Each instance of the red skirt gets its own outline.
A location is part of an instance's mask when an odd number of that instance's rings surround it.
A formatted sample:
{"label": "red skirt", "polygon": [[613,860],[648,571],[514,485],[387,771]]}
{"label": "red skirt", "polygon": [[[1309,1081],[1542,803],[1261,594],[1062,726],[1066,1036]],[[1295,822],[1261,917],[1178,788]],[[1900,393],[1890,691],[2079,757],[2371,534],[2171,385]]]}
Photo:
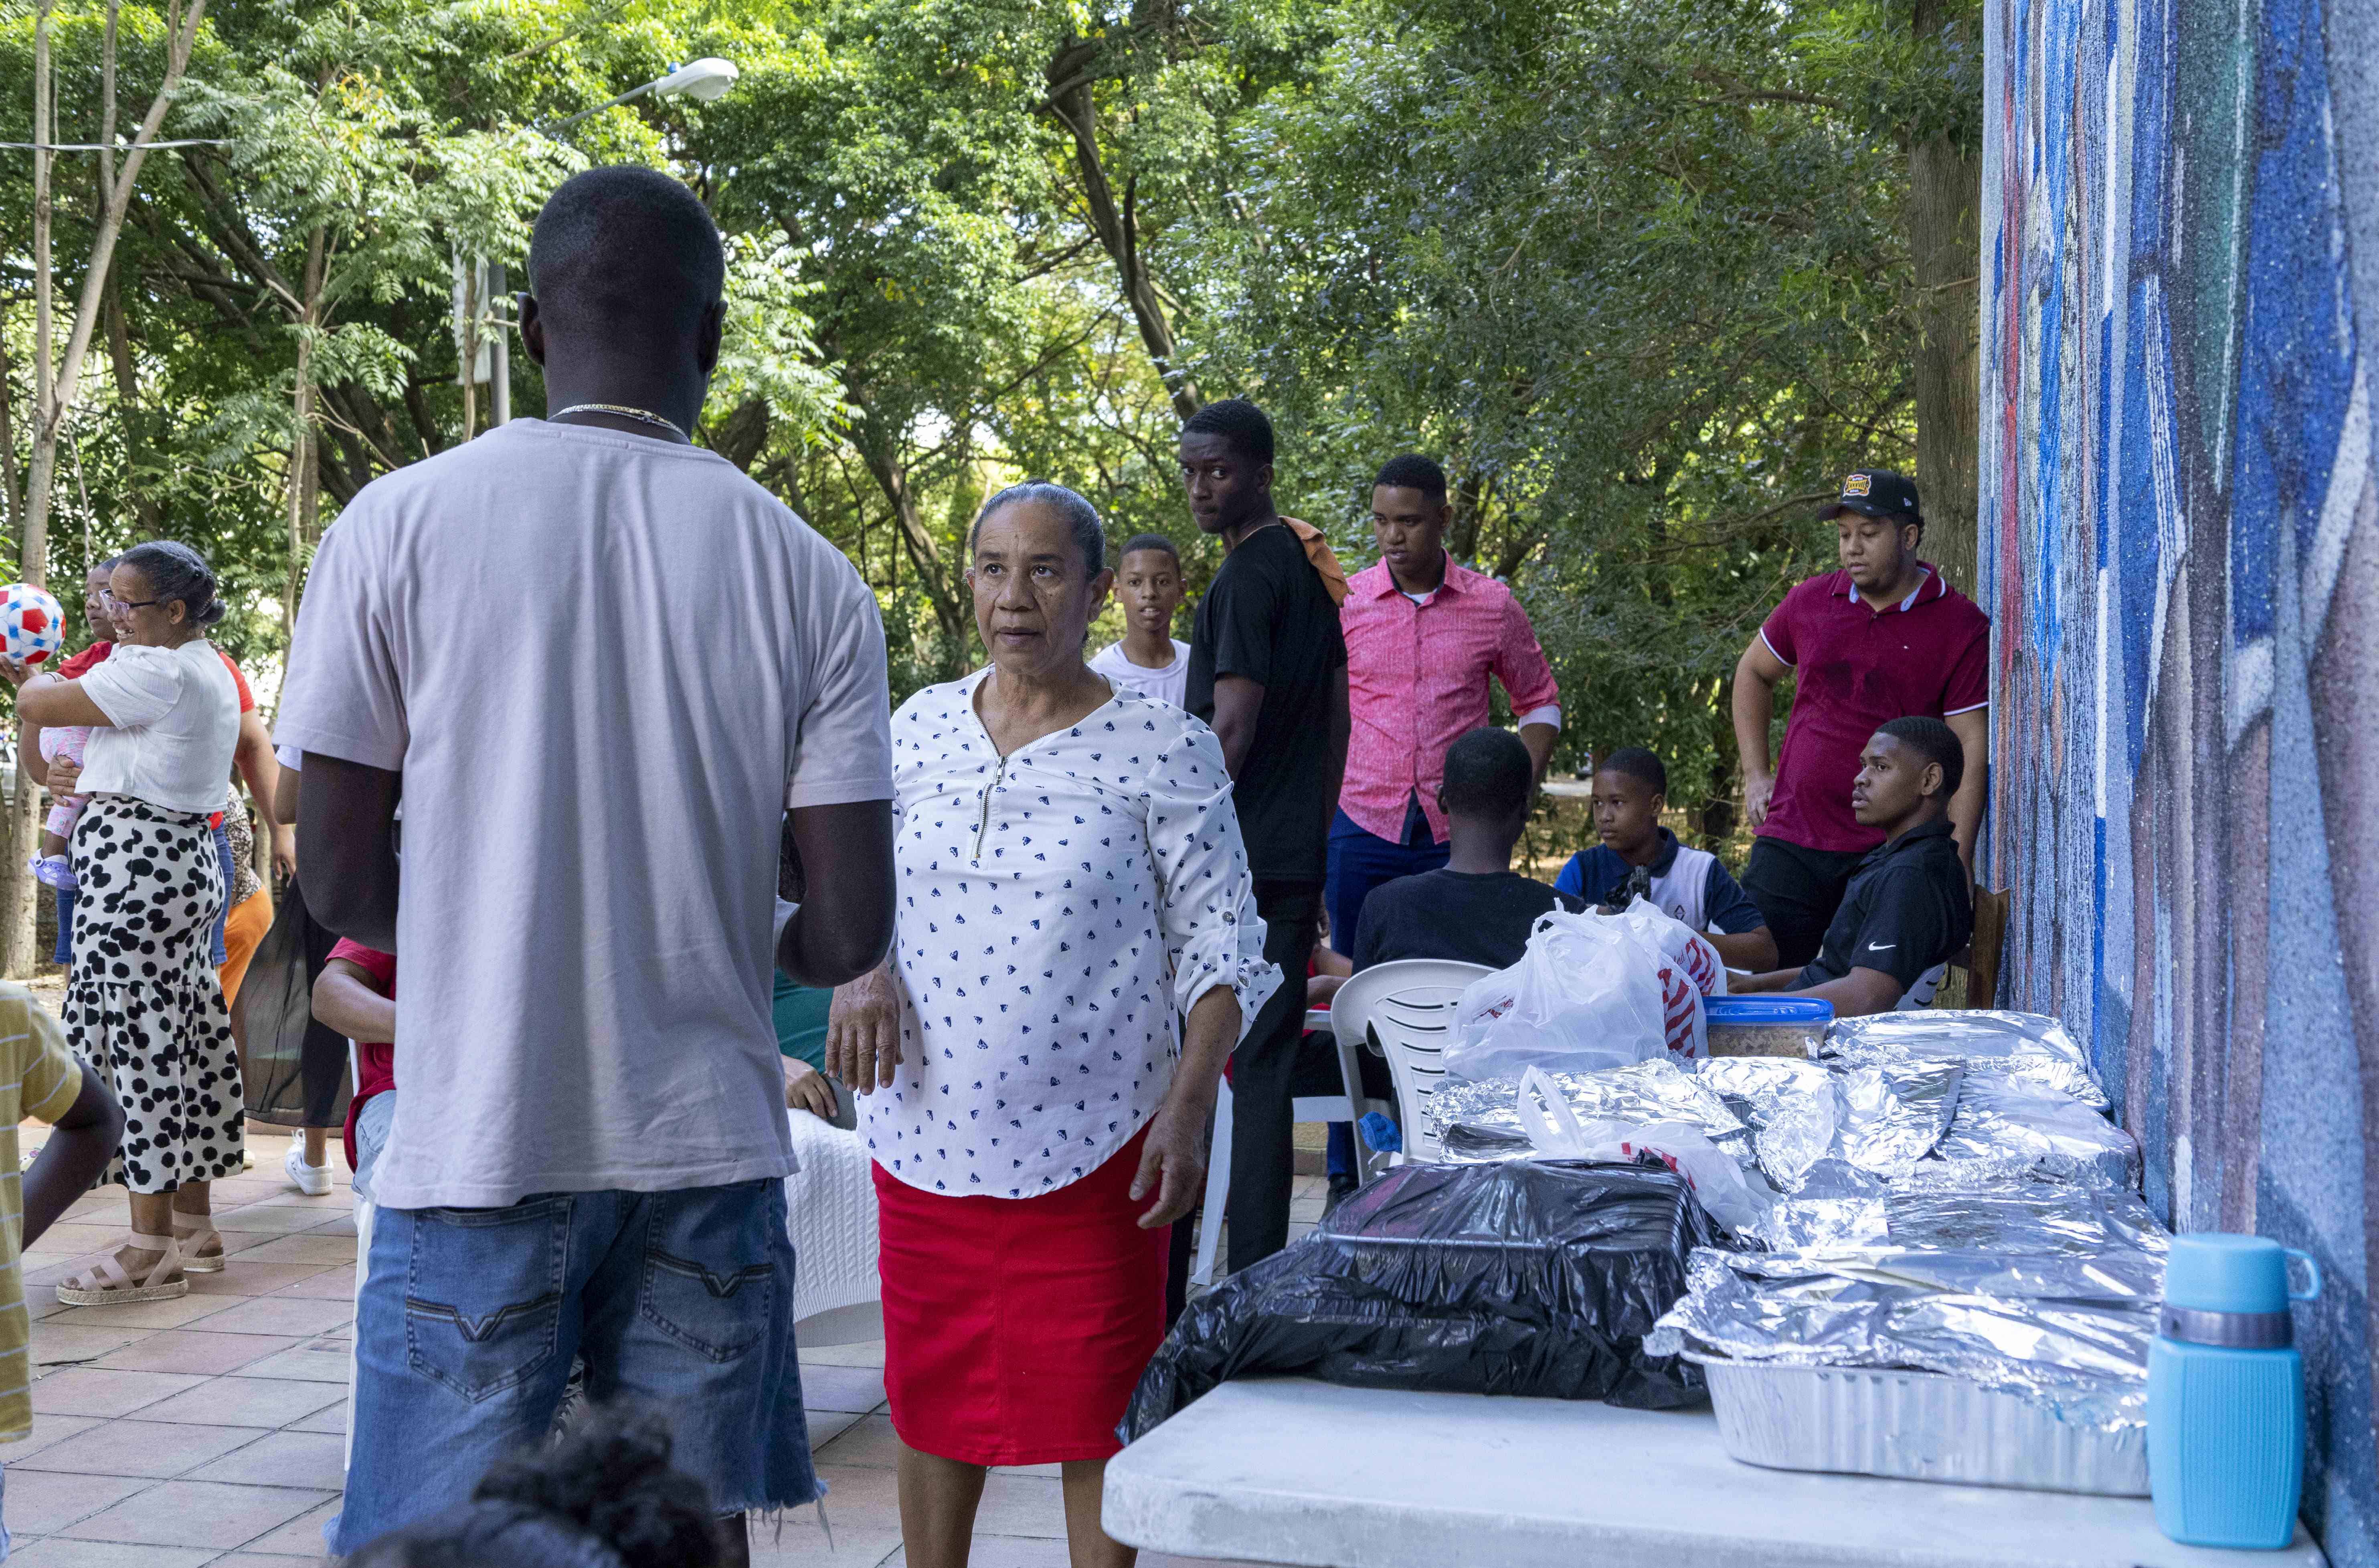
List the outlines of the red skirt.
{"label": "red skirt", "polygon": [[1148,1131],[1145,1128],[1087,1177],[1052,1193],[1024,1200],[930,1194],[873,1166],[879,1208],[881,1301],[886,1340],[885,1379],[892,1423],[904,1444],[923,1453],[973,1465],[1011,1465],[1106,1459],[1121,1450],[1115,1432],[1139,1379],[1164,1337],[1169,1227],[1143,1231],[1135,1222],[1154,1200],[1129,1196]]}

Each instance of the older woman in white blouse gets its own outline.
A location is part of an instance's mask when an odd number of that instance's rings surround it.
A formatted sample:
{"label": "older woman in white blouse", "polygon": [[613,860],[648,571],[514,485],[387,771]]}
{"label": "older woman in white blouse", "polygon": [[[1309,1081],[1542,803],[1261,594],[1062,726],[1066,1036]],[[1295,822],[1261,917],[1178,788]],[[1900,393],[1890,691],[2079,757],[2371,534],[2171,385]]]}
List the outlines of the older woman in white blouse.
{"label": "older woman in white blouse", "polygon": [[1203,1134],[1224,1062],[1280,975],[1262,956],[1263,943],[1223,755],[1211,730],[1179,709],[1114,689],[1082,661],[1087,628],[1111,586],[1098,515],[1083,498],[1058,486],[1027,483],[995,495],[973,525],[969,577],[990,669],[915,694],[893,718],[898,886],[896,942],[884,968],[838,993],[829,1025],[828,1065],[865,1097],[863,1131],[876,1165],[888,1401],[899,1439],[902,1522],[912,1568],[957,1568],[965,1562],[986,1466],[1060,1463],[1073,1562],[1129,1564],[1133,1554],[1099,1529],[1102,1475],[1132,1387],[1163,1334],[1167,1227],[1189,1212],[1203,1177]]}

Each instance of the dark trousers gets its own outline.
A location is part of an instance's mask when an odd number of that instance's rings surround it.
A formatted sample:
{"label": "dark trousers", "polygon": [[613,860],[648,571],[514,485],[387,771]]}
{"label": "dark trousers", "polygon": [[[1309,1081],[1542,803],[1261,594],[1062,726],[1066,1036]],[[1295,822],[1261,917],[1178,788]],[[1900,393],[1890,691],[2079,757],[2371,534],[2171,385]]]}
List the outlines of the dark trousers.
{"label": "dark trousers", "polygon": [[1322,888],[1320,883],[1258,880],[1254,886],[1259,913],[1267,925],[1263,957],[1279,967],[1283,981],[1233,1055],[1233,1142],[1227,1212],[1229,1236],[1228,1267],[1235,1273],[1278,1251],[1286,1242],[1293,1181],[1292,1116],[1293,1087],[1305,1009],[1304,979],[1315,940]]}
{"label": "dark trousers", "polygon": [[1800,969],[1814,959],[1845,894],[1849,879],[1866,852],[1817,850],[1772,837],[1756,838],[1741,885],[1759,910],[1777,943],[1779,969]]}
{"label": "dark trousers", "polygon": [[[1401,841],[1392,843],[1363,829],[1341,810],[1335,817],[1329,840],[1325,897],[1332,927],[1331,947],[1342,955],[1353,955],[1362,906],[1372,889],[1401,877],[1443,868],[1448,862],[1451,847],[1434,839],[1416,797],[1408,799]],[[1357,1167],[1354,1131],[1349,1124],[1334,1123],[1330,1126],[1327,1169],[1334,1182],[1354,1180]]]}

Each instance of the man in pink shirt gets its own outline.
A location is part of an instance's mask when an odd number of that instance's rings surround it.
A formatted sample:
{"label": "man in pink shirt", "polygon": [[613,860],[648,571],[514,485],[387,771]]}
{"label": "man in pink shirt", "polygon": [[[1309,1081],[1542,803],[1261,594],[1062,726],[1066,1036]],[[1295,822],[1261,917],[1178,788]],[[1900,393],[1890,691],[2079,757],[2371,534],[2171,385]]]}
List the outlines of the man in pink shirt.
{"label": "man in pink shirt", "polygon": [[1351,730],[1346,771],[1330,839],[1326,897],[1334,948],[1353,953],[1363,903],[1371,888],[1400,876],[1438,869],[1447,862],[1446,825],[1436,797],[1448,748],[1460,736],[1490,723],[1490,676],[1502,682],[1540,781],[1559,730],[1558,686],[1527,615],[1506,584],[1453,562],[1443,542],[1450,516],[1444,472],[1425,455],[1392,458],[1381,470],[1372,488],[1372,524],[1382,560],[1353,576],[1340,613],[1347,650]]}

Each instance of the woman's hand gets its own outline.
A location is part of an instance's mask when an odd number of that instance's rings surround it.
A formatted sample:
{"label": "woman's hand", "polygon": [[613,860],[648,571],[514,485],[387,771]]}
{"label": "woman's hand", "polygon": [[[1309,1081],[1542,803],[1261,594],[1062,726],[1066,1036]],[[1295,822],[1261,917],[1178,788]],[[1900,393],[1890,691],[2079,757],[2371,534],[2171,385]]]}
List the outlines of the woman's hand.
{"label": "woman's hand", "polygon": [[1136,1223],[1144,1231],[1169,1225],[1187,1216],[1198,1203],[1206,1177],[1205,1138],[1207,1117],[1212,1109],[1212,1092],[1205,1095],[1169,1093],[1151,1122],[1129,1197],[1136,1201],[1154,1194],[1155,1202]]}
{"label": "woman's hand", "polygon": [[284,823],[275,826],[271,834],[271,855],[274,874],[284,884],[295,878],[296,867],[296,841],[294,825]]}
{"label": "woman's hand", "polygon": [[12,688],[22,688],[28,681],[40,674],[46,673],[38,668],[0,655],[0,679],[5,679]]}
{"label": "woman's hand", "polygon": [[829,1009],[826,1052],[827,1070],[863,1098],[876,1085],[889,1086],[902,1059],[900,1047],[900,1008],[888,961],[865,975],[835,989]]}
{"label": "woman's hand", "polygon": [[785,1056],[782,1060],[785,1092],[785,1104],[790,1108],[804,1110],[823,1120],[832,1122],[837,1110],[836,1097],[829,1079],[799,1058]]}
{"label": "woman's hand", "polygon": [[61,754],[50,761],[47,772],[47,787],[54,798],[61,798],[78,793],[78,781],[82,765]]}

